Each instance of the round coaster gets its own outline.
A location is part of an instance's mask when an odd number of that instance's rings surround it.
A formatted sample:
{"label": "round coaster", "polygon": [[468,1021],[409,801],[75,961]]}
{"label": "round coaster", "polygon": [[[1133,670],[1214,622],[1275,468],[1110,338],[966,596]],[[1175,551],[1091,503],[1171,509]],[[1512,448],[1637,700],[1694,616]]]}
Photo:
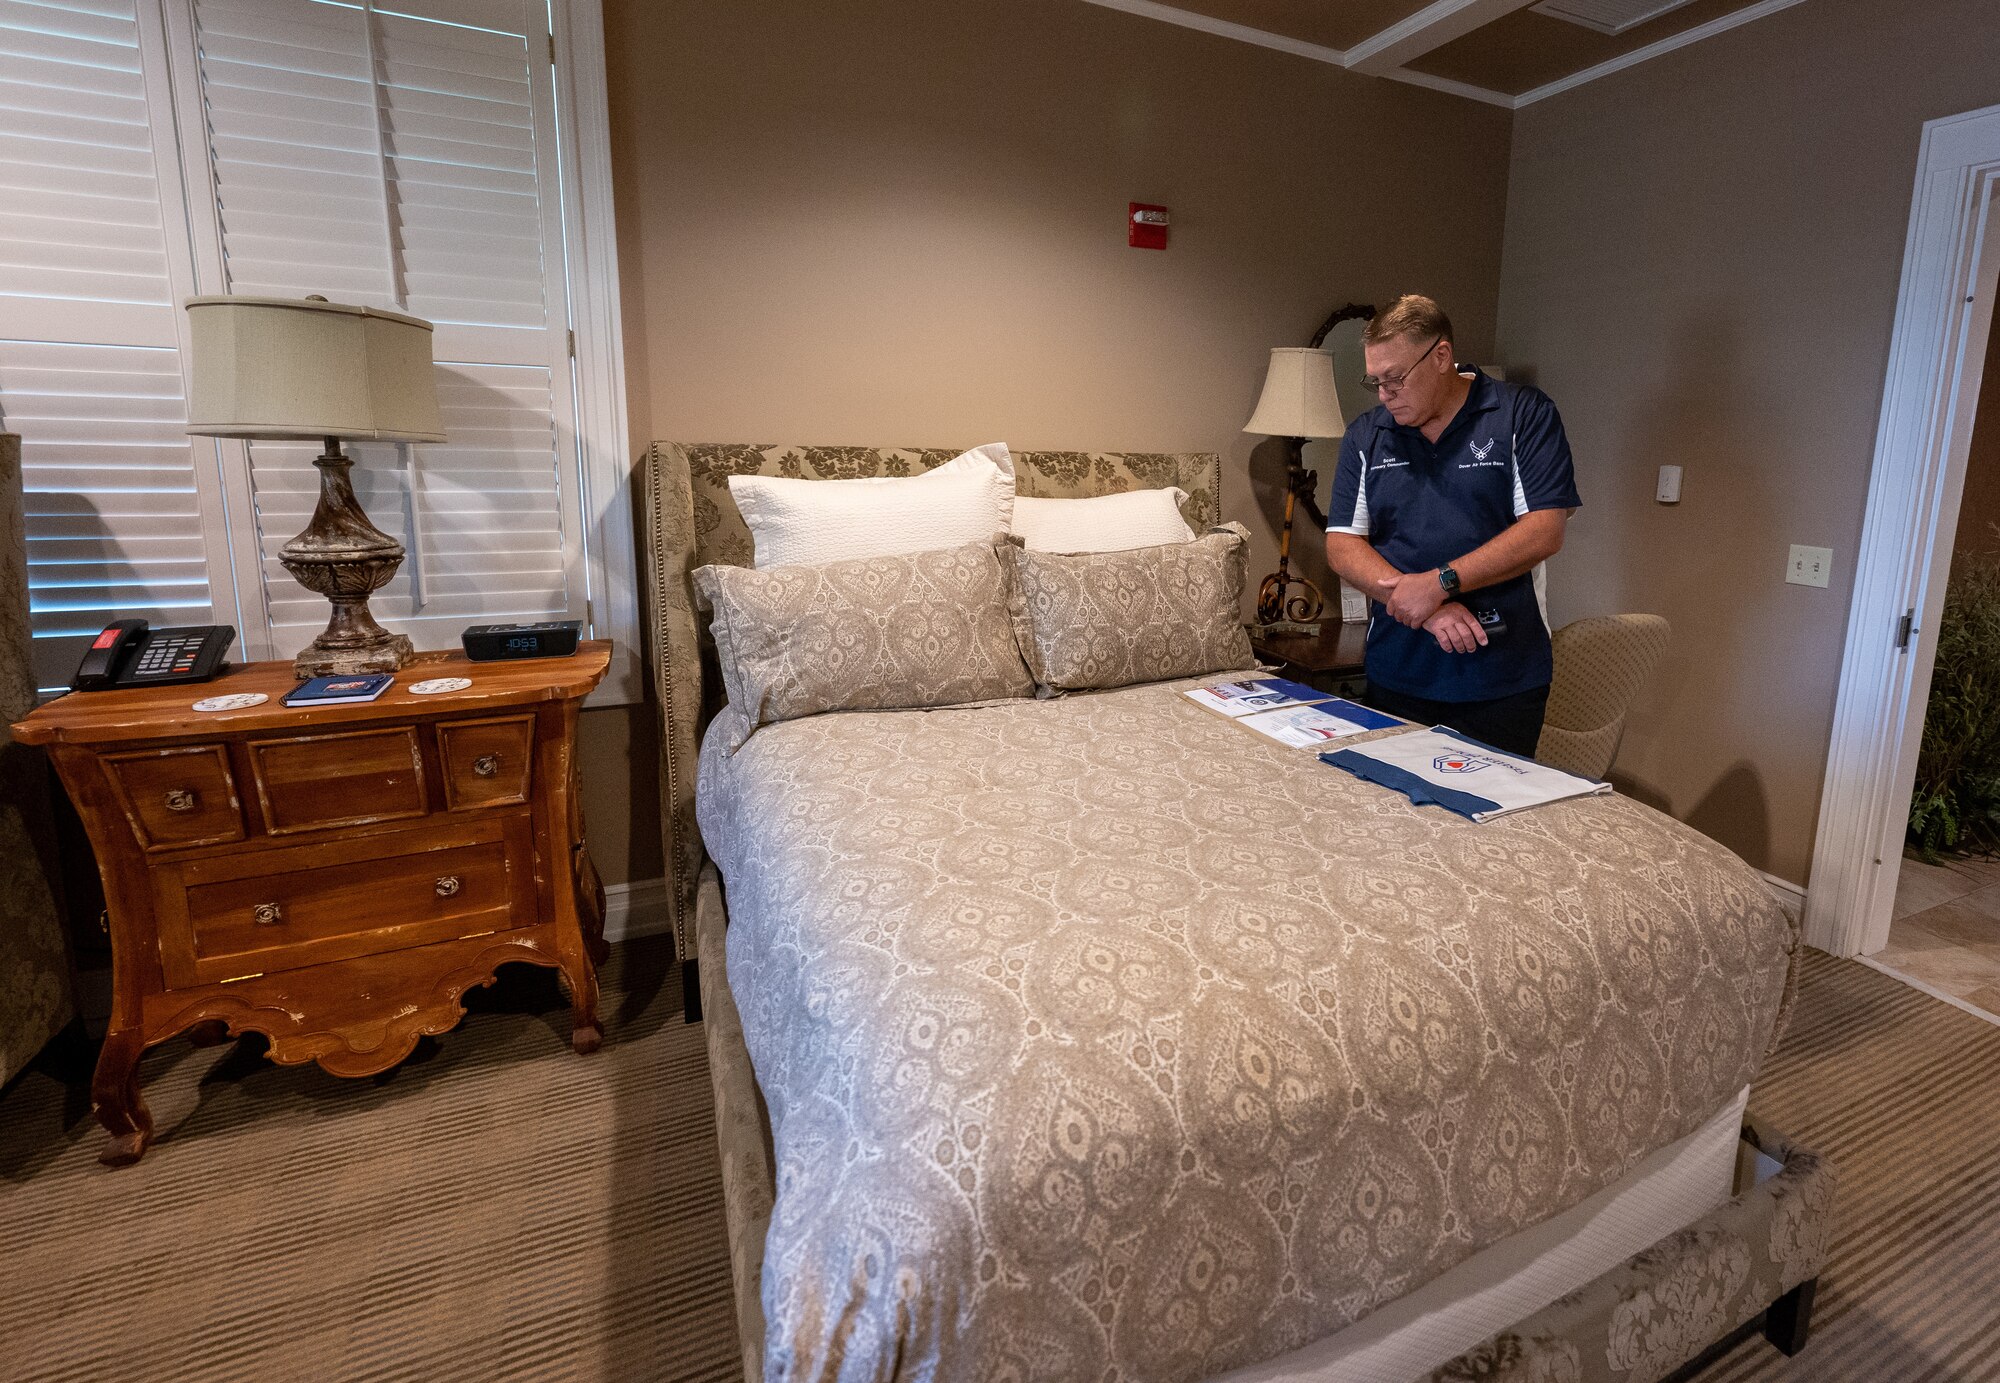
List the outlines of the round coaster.
{"label": "round coaster", "polygon": [[249,708],[265,703],[269,699],[266,693],[234,693],[205,698],[192,703],[192,709],[198,712],[216,712]]}
{"label": "round coaster", "polygon": [[444,677],[424,680],[414,683],[407,690],[414,694],[429,695],[464,690],[472,685],[471,679],[462,677]]}

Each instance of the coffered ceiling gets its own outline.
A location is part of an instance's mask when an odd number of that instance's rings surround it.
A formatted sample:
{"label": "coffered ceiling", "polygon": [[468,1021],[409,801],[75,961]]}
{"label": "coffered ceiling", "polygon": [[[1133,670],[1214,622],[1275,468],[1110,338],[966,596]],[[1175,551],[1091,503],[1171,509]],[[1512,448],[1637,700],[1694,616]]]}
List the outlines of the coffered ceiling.
{"label": "coffered ceiling", "polygon": [[1292,52],[1351,69],[1448,90],[1503,106],[1518,107],[1796,4],[1802,0],[1089,0],[1093,3]]}

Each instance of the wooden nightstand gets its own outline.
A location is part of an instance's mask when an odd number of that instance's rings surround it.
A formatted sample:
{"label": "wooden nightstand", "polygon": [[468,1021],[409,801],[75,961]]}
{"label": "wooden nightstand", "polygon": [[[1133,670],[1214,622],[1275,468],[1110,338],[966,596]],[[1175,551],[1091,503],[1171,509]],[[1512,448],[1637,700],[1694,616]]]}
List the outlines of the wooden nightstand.
{"label": "wooden nightstand", "polygon": [[[509,961],[557,967],[572,996],[574,1050],[591,1053],[600,1044],[594,964],[603,957],[603,893],[585,847],[575,750],[577,710],[608,669],[610,644],[591,641],[571,657],[475,664],[456,653],[419,654],[380,699],[364,704],[290,710],[280,700],[296,683],[289,661],[246,665],[204,684],[72,694],[40,707],[13,728],[21,742],[46,745],[89,834],[105,889],[113,952],[114,1010],[92,1084],[96,1115],[112,1136],[102,1161],[121,1166],[142,1156],[153,1129],[135,1074],[143,1050],[185,1030],[206,1042],[252,1030],[266,1034],[276,1062],[317,1061],[336,1076],[372,1075],[403,1060],[421,1036],[449,1031],[465,1014],[459,998]],[[212,714],[192,711],[195,700],[237,692],[265,692],[264,705]],[[407,690],[420,679],[469,677],[469,688],[425,697]]]}
{"label": "wooden nightstand", "polygon": [[1364,664],[1368,624],[1364,622],[1346,623],[1328,619],[1318,635],[1272,634],[1253,625],[1247,627],[1253,649],[1262,660],[1278,665],[1285,674],[1316,689],[1351,696],[1359,696],[1365,677]]}

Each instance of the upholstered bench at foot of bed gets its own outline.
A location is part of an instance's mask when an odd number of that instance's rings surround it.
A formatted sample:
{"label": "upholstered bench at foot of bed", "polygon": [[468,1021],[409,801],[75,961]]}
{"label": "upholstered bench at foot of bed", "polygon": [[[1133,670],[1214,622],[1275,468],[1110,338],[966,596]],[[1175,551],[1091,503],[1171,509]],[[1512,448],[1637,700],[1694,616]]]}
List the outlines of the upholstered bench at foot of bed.
{"label": "upholstered bench at foot of bed", "polygon": [[1658,1383],[1762,1317],[1763,1334],[1787,1356],[1804,1346],[1816,1284],[1826,1257],[1834,1189],[1833,1169],[1819,1156],[1758,1125],[1754,1116],[1746,1122],[1743,1141],[1777,1168],[1698,1221],[1432,1372],[1432,1383]]}

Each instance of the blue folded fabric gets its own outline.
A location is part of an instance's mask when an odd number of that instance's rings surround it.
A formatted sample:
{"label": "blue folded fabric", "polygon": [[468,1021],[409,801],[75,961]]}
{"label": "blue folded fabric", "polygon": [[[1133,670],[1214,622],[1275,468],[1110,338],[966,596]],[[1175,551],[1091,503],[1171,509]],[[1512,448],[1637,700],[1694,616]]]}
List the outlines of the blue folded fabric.
{"label": "blue folded fabric", "polygon": [[1492,800],[1472,794],[1434,785],[1400,768],[1361,754],[1351,748],[1320,753],[1320,761],[1344,770],[1359,778],[1389,788],[1406,796],[1416,805],[1437,805],[1469,819],[1476,819],[1475,814],[1499,812],[1501,806]]}

